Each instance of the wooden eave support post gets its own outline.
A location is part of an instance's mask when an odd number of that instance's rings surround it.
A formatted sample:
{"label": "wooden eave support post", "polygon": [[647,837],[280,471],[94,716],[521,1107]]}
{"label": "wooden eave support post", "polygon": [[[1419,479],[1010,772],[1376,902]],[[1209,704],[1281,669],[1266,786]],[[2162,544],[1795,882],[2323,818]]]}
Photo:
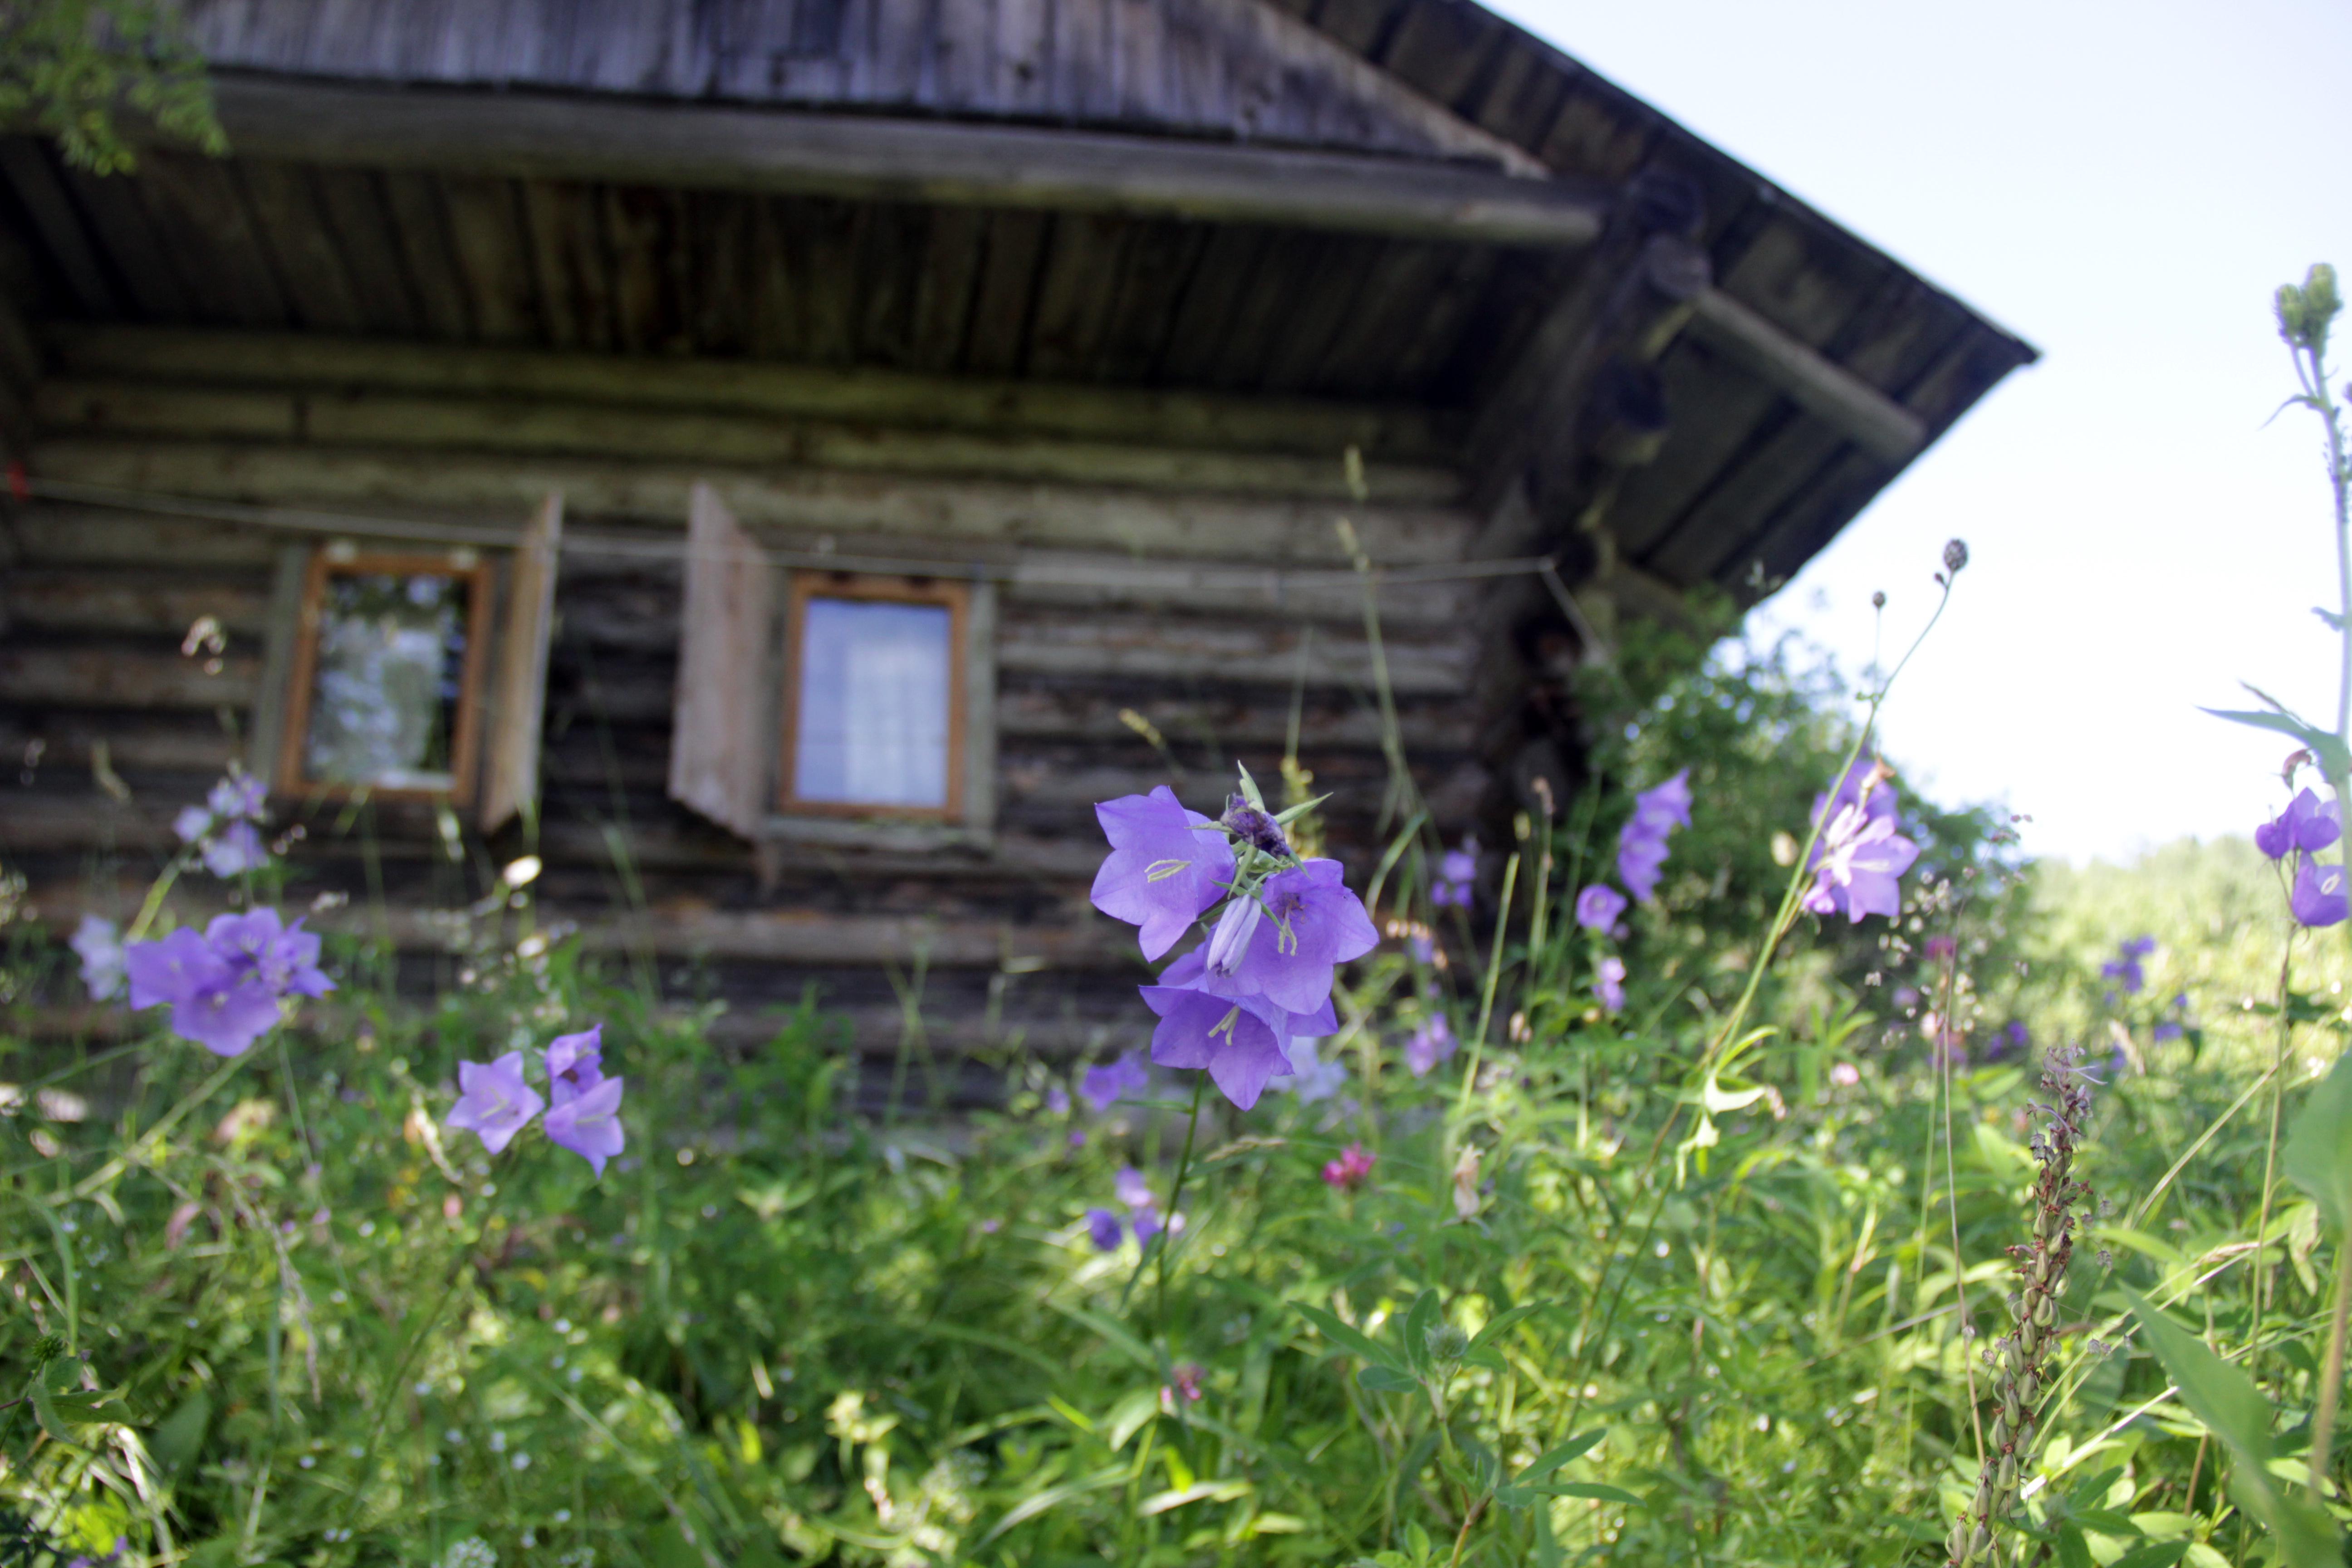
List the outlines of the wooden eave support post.
{"label": "wooden eave support post", "polygon": [[646,103],[614,97],[365,87],[223,75],[214,84],[219,119],[237,153],[316,164],[436,171],[526,178],[589,179],[681,188],[824,195],[860,199],[1181,217],[1499,245],[1578,248],[1600,237],[1608,200],[1570,183],[1435,161],[985,123]]}

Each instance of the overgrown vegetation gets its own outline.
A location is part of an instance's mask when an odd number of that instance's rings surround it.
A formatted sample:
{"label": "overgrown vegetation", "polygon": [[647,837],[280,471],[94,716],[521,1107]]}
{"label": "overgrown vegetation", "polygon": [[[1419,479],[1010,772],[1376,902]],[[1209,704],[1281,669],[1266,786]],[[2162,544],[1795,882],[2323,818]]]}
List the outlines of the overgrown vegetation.
{"label": "overgrown vegetation", "polygon": [[[835,1102],[845,1044],[812,1005],[740,1058],[711,1047],[709,1011],[662,1010],[537,927],[520,868],[472,905],[475,980],[423,1007],[373,984],[383,953],[329,952],[341,987],[227,1059],[173,1037],[160,1009],[73,1053],[9,1038],[0,1148],[0,1552],[27,1562],[675,1565],[740,1563],[1925,1563],[1954,1558],[2150,1568],[2318,1562],[2334,1550],[2344,1458],[2326,1398],[2340,1250],[2332,1129],[2352,1124],[2352,1080],[2324,1077],[2347,1032],[2345,944],[2288,917],[2290,866],[2234,840],[2072,873],[2020,866],[1997,816],[1932,812],[1869,771],[1850,700],[1793,649],[1730,646],[1694,672],[1648,677],[1634,648],[1593,689],[1604,787],[1533,821],[1476,876],[1409,838],[1381,875],[1388,940],[1350,971],[1319,1071],[1239,1112],[1212,1098],[1188,1138],[1189,1075],[1129,1087],[1014,1065],[1001,1110],[946,1124],[863,1125]],[[599,1176],[534,1128],[499,1155],[449,1124],[458,1069],[594,1023],[626,1091],[627,1150]],[[1902,912],[1872,913],[1868,874],[1840,895],[1863,915],[1800,913],[1816,849],[1850,848],[1900,798]],[[14,922],[7,966],[19,996],[80,984],[42,928]],[[1590,898],[1634,838],[1665,854],[1654,899]],[[291,872],[239,865],[212,896],[299,907]],[[162,910],[202,908],[193,868]],[[1135,1218],[1170,1220],[1140,1251]]]}

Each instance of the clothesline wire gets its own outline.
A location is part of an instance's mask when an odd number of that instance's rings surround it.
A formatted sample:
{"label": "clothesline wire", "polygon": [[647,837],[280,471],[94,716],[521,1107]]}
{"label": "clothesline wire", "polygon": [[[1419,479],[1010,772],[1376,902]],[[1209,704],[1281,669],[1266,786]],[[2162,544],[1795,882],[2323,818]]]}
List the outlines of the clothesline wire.
{"label": "clothesline wire", "polygon": [[[73,481],[22,477],[12,483],[18,495],[310,534],[358,537],[444,545],[509,549],[519,543],[519,531],[464,522],[347,514],[184,497]],[[1087,585],[1117,585],[1117,565],[1089,565],[1083,575],[1057,573],[1051,559],[1015,563],[862,555],[828,550],[793,551],[765,549],[767,560],[784,567],[1050,585],[1058,579]],[[1176,574],[1196,587],[1230,584],[1273,589],[1352,584],[1363,580],[1356,569],[1192,565],[1168,562],[1139,562],[1134,586],[1166,586]],[[1370,576],[1382,584],[1455,582],[1528,574],[1542,575],[1556,596],[1566,596],[1558,578],[1559,557],[1547,555],[1457,563],[1372,566]],[[686,560],[691,553],[684,542],[566,529],[560,542],[562,552],[667,561]]]}

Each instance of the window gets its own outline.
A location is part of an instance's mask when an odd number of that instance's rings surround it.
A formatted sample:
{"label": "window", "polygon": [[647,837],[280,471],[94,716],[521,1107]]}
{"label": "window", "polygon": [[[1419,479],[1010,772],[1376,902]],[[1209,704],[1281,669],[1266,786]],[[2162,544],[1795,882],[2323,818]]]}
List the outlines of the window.
{"label": "window", "polygon": [[992,837],[995,796],[995,591],[990,580],[837,570],[827,564],[781,565],[707,483],[690,491],[668,787],[671,798],[747,841],[851,847],[983,847]]}
{"label": "window", "polygon": [[367,555],[347,548],[320,551],[310,562],[289,688],[288,718],[279,751],[277,785],[288,793],[349,792],[444,796],[463,804],[472,795],[492,608],[491,573],[469,550],[437,555]]}
{"label": "window", "polygon": [[789,596],[785,647],[783,739],[778,805],[782,811],[956,818],[961,812],[966,591],[962,584],[831,574],[795,574]]}
{"label": "window", "polygon": [[550,492],[506,547],[484,551],[464,543],[438,550],[408,542],[372,547],[352,537],[280,545],[270,596],[264,664],[251,714],[247,765],[283,795],[369,794],[471,805],[480,832],[494,833],[536,806],[540,751],[563,520],[562,496]]}

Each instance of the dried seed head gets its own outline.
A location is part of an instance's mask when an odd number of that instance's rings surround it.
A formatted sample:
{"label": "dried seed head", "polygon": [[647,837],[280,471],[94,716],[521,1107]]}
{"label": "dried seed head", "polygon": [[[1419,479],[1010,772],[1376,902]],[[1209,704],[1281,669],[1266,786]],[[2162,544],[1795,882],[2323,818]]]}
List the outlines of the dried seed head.
{"label": "dried seed head", "polygon": [[1963,541],[1955,538],[1948,542],[1944,548],[1942,559],[1948,572],[1955,574],[1968,565],[1969,557],[1968,547]]}

